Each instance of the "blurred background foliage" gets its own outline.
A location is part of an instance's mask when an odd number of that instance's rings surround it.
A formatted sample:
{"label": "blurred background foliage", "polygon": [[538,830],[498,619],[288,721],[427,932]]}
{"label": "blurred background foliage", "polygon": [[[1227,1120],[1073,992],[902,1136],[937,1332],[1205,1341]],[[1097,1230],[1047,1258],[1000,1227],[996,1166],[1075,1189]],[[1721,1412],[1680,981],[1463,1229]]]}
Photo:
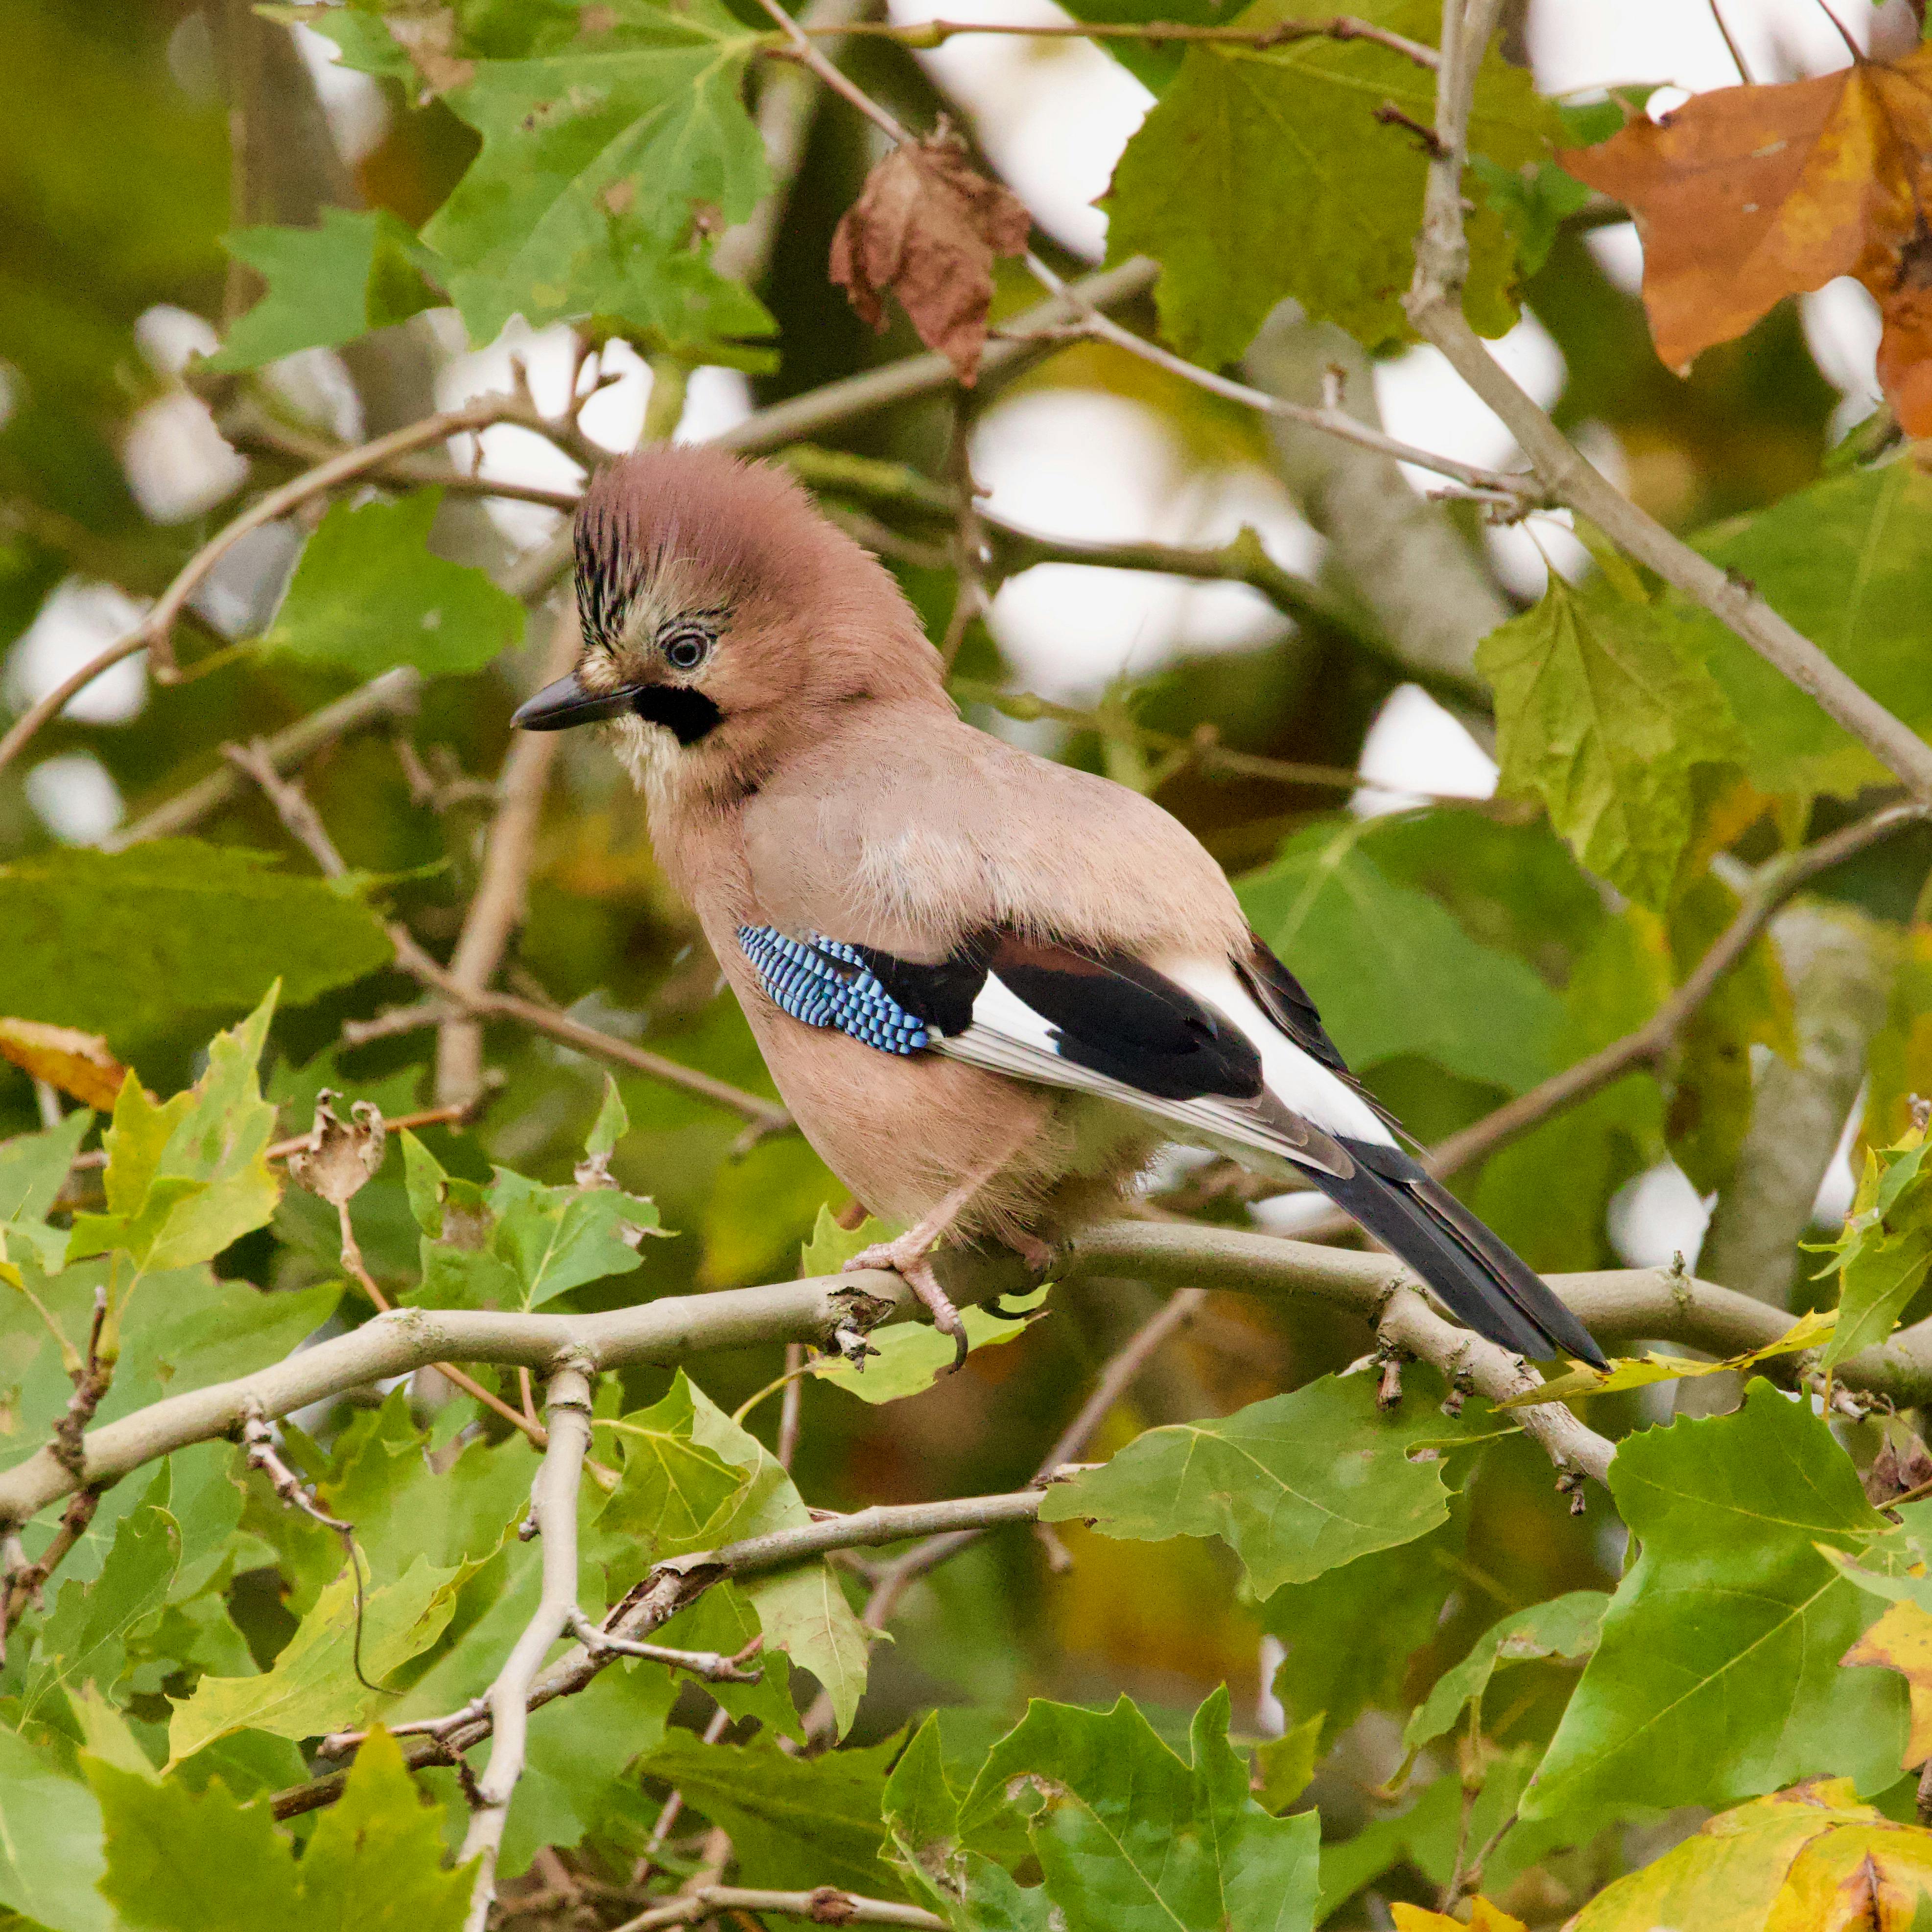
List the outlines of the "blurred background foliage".
{"label": "blurred background foliage", "polygon": [[[1748,869],[1847,821],[1884,796],[1868,772],[1686,764],[1687,832],[1663,894],[1585,868],[1523,788],[1492,797],[1497,748],[1488,686],[1475,674],[1476,640],[1540,596],[1546,554],[1595,595],[1582,544],[1554,524],[1496,530],[1379,463],[1367,484],[1264,420],[1104,345],[1082,344],[968,394],[948,391],[840,422],[812,439],[951,488],[963,474],[990,487],[990,514],[1074,542],[1231,543],[1246,524],[1327,614],[1296,622],[1255,590],[1048,561],[989,586],[956,671],[968,715],[988,728],[1151,792],[1200,834],[1372,1088],[1427,1142],[1642,1024],[1736,910]],[[318,449],[503,388],[519,352],[554,416],[580,351],[619,378],[586,429],[616,447],[644,426],[692,435],[917,350],[903,318],[875,338],[827,282],[830,234],[878,156],[873,133],[836,106],[805,116],[795,176],[758,287],[778,352],[748,374],[632,332],[514,326],[493,350],[444,309],[340,346],[214,375],[190,358],[214,346],[262,292],[231,229],[386,210],[412,231],[446,202],[477,137],[413,79],[346,74],[310,30],[264,18],[238,0],[2,0],[10,111],[0,120],[0,648],[16,714],[136,619],[244,494],[291,476]],[[284,990],[264,1068],[278,1136],[301,1132],[326,1085],[392,1114],[459,1102],[432,1027],[358,1042],[357,1028],[413,1004],[370,907],[444,956],[477,890],[518,699],[539,680],[559,619],[477,586],[407,708],[320,746],[302,782],[352,873],[329,887],[245,784],[189,826],[198,850],[147,842],[143,820],[212,773],[223,746],[282,730],[354,689],[356,581],[275,617],[322,506],[310,504],[235,551],[198,593],[176,634],[187,674],[164,684],[134,664],[103,681],[0,774],[0,1013],[82,1028],[171,1094],[202,1073],[214,1028],[250,1010],[273,978]],[[1613,1588],[1625,1537],[1607,1507],[1573,1518],[1526,1437],[1488,1444],[1449,1521],[1424,1539],[1252,1601],[1214,1542],[1005,1534],[932,1578],[876,1658],[856,1742],[874,1744],[937,1706],[957,1714],[962,1754],[1017,1716],[1028,1695],[1104,1701],[1130,1692],[1165,1735],[1220,1683],[1244,1736],[1321,1719],[1328,1752],[1313,1786],[1330,1838],[1399,1816],[1380,1785],[1400,1756],[1400,1715],[1502,1614],[1573,1592]],[[1850,1147],[1904,1126],[1907,1096],[1932,1087],[1932,975],[1922,896],[1932,832],[1896,838],[1815,882],[1803,923],[1780,928],[1705,1010],[1680,1050],[1504,1148],[1457,1185],[1501,1233],[1546,1270],[1693,1261],[1715,1202],[1714,1241],[1751,1142],[1754,1086],[1824,1010],[1854,1035],[1834,1063],[1815,1220],[1834,1226],[1850,1202]],[[1833,292],[1672,374],[1656,360],[1630,272],[1634,238],[1619,209],[1592,202],[1566,219],[1520,284],[1525,317],[1502,350],[1643,508],[1674,530],[1747,544],[1767,506],[1837,478],[1876,447],[1865,323]],[[544,793],[526,906],[500,982],[757,1096],[774,1096],[694,924],[651,857],[642,803],[592,734],[557,745]],[[1051,1314],[955,1378],[884,1406],[809,1383],[795,1467],[800,1489],[840,1509],[1022,1485],[1094,1373],[1157,1304],[1132,1282],[1064,1284]],[[824,1210],[850,1198],[794,1134],[744,1142],[742,1119],[642,1073],[619,1071],[630,1127],[611,1171],[673,1238],[645,1242],[640,1266],[571,1292],[576,1310],[784,1278]],[[1168,1345],[1089,1452],[1096,1460],[1144,1427],[1225,1414],[1332,1371],[1372,1345],[1365,1325],[1311,1304],[1219,1295]],[[472,1124],[425,1125],[422,1143],[449,1174],[568,1180],[604,1092],[604,1068],[514,1022],[491,1022]],[[170,1650],[159,1637],[130,1709],[152,1724],[202,1671],[268,1664],[308,1604],[291,1591],[289,1537],[260,1493],[220,1604]],[[1354,408],[1378,400],[1397,433],[1499,460],[1491,429],[1472,430],[1426,351],[1390,349],[1378,361],[1292,308],[1272,320],[1246,364],[1252,380],[1294,394],[1294,366],[1341,365]],[[1001,80],[873,38],[843,57],[862,85],[906,120],[959,118],[998,164],[1021,149],[1052,77]],[[956,621],[951,520],[813,452],[796,460],[844,520],[878,544],[938,638]],[[334,1214],[292,1188],[215,1272],[295,1311],[262,1347],[297,1341],[340,1274]],[[560,512],[453,491],[433,511],[436,556],[506,576],[560,521]],[[1454,1856],[1448,1760],[1386,1847],[1386,1896],[1432,1899]],[[393,1152],[354,1217],[374,1280],[392,1297],[420,1270],[402,1160]],[[1918,640],[1932,572],[1922,518],[1900,531],[1886,595],[1917,614],[1892,702],[1914,722],[1932,714],[1932,671]],[[1550,1737],[1573,1676],[1561,1660],[1520,1665],[1506,1720],[1489,1729],[1504,1752]],[[1296,1199],[1256,1202],[1177,1165],[1155,1178],[1168,1206],[1241,1224],[1293,1229]],[[1510,1895],[1539,1922],[1611,1875],[1630,1847],[1601,1846],[1540,1866]],[[407,1426],[392,1396],[304,1418],[320,1469],[342,1473],[373,1430]],[[493,428],[482,440],[500,480],[568,489],[582,473],[526,429]],[[465,46],[489,54],[573,9],[518,0],[460,8]],[[780,1366],[776,1347],[710,1358],[705,1392],[728,1413]],[[0,1068],[0,1138],[32,1134],[63,1103],[22,1072]],[[1516,10],[1507,44],[1517,58],[1554,56],[1558,0]],[[1068,109],[1078,178],[1105,183],[1105,114]],[[1786,1218],[1766,1265],[1808,1296],[1798,1253],[1814,1214]],[[13,1382],[0,1423],[24,1454],[46,1419]],[[231,1770],[238,1790],[294,1780],[294,1748]],[[1828,604],[1844,557],[1798,558],[1798,591]],[[1607,1430],[1660,1413],[1652,1392],[1605,1400]],[[1096,232],[1069,219],[1048,236],[1071,274]],[[995,315],[1036,294],[1015,265],[999,268]],[[655,1371],[624,1377],[621,1410],[665,1394]],[[1787,22],[1773,53],[1796,72],[1816,45]],[[1360,536],[1364,487],[1393,520]]]}

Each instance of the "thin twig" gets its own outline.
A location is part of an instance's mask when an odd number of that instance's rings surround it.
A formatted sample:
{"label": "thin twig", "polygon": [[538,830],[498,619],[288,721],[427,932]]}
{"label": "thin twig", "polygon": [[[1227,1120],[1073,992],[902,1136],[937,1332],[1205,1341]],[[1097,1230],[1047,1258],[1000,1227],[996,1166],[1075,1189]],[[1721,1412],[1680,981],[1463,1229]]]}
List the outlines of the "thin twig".
{"label": "thin twig", "polygon": [[[496,785],[496,806],[486,833],[481,872],[446,969],[448,980],[467,999],[486,990],[525,914],[528,878],[533,864],[544,797],[562,741],[554,732],[514,733]],[[466,1101],[482,1090],[482,1040],[481,1022],[467,1018],[445,1022],[437,1030],[435,1097],[445,1103]],[[568,672],[578,656],[580,643],[574,610],[560,611],[536,677],[539,686]]]}
{"label": "thin twig", "polygon": [[1724,18],[1718,0],[1707,0],[1708,8],[1717,30],[1723,40],[1738,71],[1741,80],[1746,85],[1754,84],[1753,77],[1740,48]]}
{"label": "thin twig", "polygon": [[558,1367],[546,1389],[550,1442],[532,1486],[531,1516],[542,1540],[542,1584],[539,1603],[486,1694],[493,1744],[488,1765],[477,1783],[477,1799],[460,1856],[477,1861],[477,1874],[465,1932],[484,1932],[495,1892],[495,1870],[511,1800],[524,1766],[530,1692],[545,1655],[565,1630],[577,1606],[578,1570],[577,1503],[584,1458],[590,1442],[592,1385],[584,1366],[572,1364]]}
{"label": "thin twig", "polygon": [[[1093,1391],[1047,1452],[1033,1478],[1032,1487],[1042,1490],[1062,1466],[1078,1460],[1112,1411],[1162,1346],[1195,1317],[1207,1300],[1204,1291],[1185,1288],[1174,1294],[1156,1315],[1139,1328],[1106,1364]],[[983,1536],[984,1528],[977,1526],[932,1538],[902,1554],[879,1573],[861,1618],[874,1632],[884,1629],[912,1584]]]}
{"label": "thin twig", "polygon": [[962,34],[1045,38],[1134,40],[1155,46],[1197,42],[1234,45],[1258,51],[1313,38],[1373,43],[1433,72],[1439,60],[1436,50],[1362,20],[1340,16],[1327,20],[1294,20],[1255,29],[1232,26],[1196,26],[1168,22],[1034,23],[969,22],[937,20],[903,25],[874,22],[806,32],[863,35],[887,39],[914,50],[929,50]]}
{"label": "thin twig", "polygon": [[1444,1177],[1474,1163],[1554,1115],[1585,1100],[1639,1066],[1657,1066],[1673,1051],[1681,1032],[1791,897],[1816,878],[1882,841],[1932,818],[1932,806],[1900,803],[1881,810],[1762,869],[1732,920],[1674,993],[1643,1025],[1552,1077],[1438,1144],[1427,1158],[1432,1172]]}
{"label": "thin twig", "polygon": [[615,1932],[646,1932],[650,1928],[689,1924],[722,1911],[770,1912],[804,1918],[820,1924],[832,1925],[862,1923],[931,1929],[931,1932],[946,1932],[946,1922],[934,1913],[914,1905],[866,1898],[826,1886],[808,1892],[790,1892],[710,1884],[704,1885],[624,1921]]}
{"label": "thin twig", "polygon": [[914,137],[886,110],[844,75],[824,54],[805,28],[786,12],[778,0],[758,0],[786,39],[794,56],[829,88],[877,125],[897,146],[911,142]]}
{"label": "thin twig", "polygon": [[566,1626],[593,1655],[605,1652],[660,1663],[712,1682],[752,1683],[759,1681],[761,1671],[745,1667],[748,1659],[755,1655],[764,1643],[762,1634],[734,1656],[658,1646],[606,1632],[574,1604]]}
{"label": "thin twig", "polygon": [[494,398],[428,417],[338,455],[260,497],[194,554],[136,627],[80,668],[24,712],[0,740],[0,767],[4,767],[70,699],[113,665],[144,650],[148,652],[157,679],[169,682],[176,674],[170,644],[172,627],[196,590],[227,553],[248,534],[398,456],[458,434],[513,418],[522,408],[513,398]]}
{"label": "thin twig", "polygon": [[779,1466],[788,1471],[792,1468],[799,1441],[802,1421],[802,1384],[806,1352],[802,1342],[788,1343],[784,1358],[785,1382],[782,1399],[779,1423],[774,1454]]}
{"label": "thin twig", "polygon": [[1293,403],[1209,371],[1126,329],[1091,306],[1080,304],[1076,290],[1030,254],[1027,264],[1046,287],[1076,305],[1080,332],[1112,344],[1196,386],[1262,412],[1297,422],[1392,458],[1450,478],[1512,518],[1546,502],[1548,496],[1533,478],[1471,464],[1402,442],[1340,410],[1318,409]]}
{"label": "thin twig", "polygon": [[1163,778],[1190,768],[1210,775],[1348,790],[1390,791],[1433,803],[1511,814],[1518,808],[1509,804],[1456,795],[1412,793],[1392,782],[1383,782],[1348,768],[1304,764],[1239,752],[1221,744],[1211,730],[1184,736],[1141,725],[1113,710],[1066,706],[1025,692],[1008,692],[975,680],[955,679],[949,686],[955,696],[968,702],[984,703],[1006,716],[1024,722],[1046,718],[1170,755],[1173,762]]}
{"label": "thin twig", "polygon": [[1441,154],[1430,161],[1412,284],[1403,302],[1411,322],[1503,422],[1528,458],[1541,496],[1586,515],[1621,549],[1724,622],[1759,656],[1808,695],[1921,800],[1932,801],[1932,746],[1880,704],[1736,574],[1726,572],[1667,531],[1600,474],[1489,351],[1468,323],[1461,304],[1468,258],[1461,187],[1475,74],[1500,9],[1501,0],[1470,0],[1466,9],[1447,7],[1435,123]]}
{"label": "thin twig", "polygon": [[[343,736],[413,714],[423,687],[422,675],[412,667],[392,668],[260,742],[266,758],[279,773],[291,772],[322,748]],[[179,836],[210,817],[238,794],[242,783],[233,767],[225,765],[100,842],[105,849],[116,852],[151,839]]]}
{"label": "thin twig", "polygon": [[[400,968],[473,1018],[509,1018],[568,1045],[676,1086],[740,1113],[762,1135],[790,1128],[791,1117],[783,1107],[589,1026],[568,1015],[516,995],[464,988],[422,946],[401,922],[391,922],[386,928]],[[263,747],[224,747],[225,756],[256,782],[291,835],[307,850],[326,877],[343,878],[349,869],[301,788],[275,772]],[[438,1022],[440,1009],[412,1009],[424,1026]]]}

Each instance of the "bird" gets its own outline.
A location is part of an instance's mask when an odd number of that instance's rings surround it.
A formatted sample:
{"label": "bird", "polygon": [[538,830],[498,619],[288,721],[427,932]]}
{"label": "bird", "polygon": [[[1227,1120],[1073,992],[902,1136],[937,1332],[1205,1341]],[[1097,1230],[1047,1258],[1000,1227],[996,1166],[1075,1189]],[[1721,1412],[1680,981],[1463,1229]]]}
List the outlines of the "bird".
{"label": "bird", "polygon": [[1265,1174],[1314,1184],[1414,1270],[1447,1310],[1479,1334],[1526,1358],[1605,1360],[1584,1327],[1509,1246],[1426,1172],[1388,1114],[1353,1077],[1306,991],[1251,928],[1221,867],[1176,818],[1132,789],[1012,746],[963,720],[946,693],[943,662],[894,577],[779,468],[704,446],[656,445],[601,469],[580,502],[573,535],[580,654],[573,670],[524,702],[513,722],[533,731],[601,723],[644,797],[655,853],[721,964],[786,1106],[813,1148],[870,1213],[905,1230],[848,1264],[898,1271],[964,1360],[966,1333],[932,1264],[941,1246],[1002,1244],[1043,1274],[1066,1236],[1117,1204],[1167,1143],[1221,1152]]}

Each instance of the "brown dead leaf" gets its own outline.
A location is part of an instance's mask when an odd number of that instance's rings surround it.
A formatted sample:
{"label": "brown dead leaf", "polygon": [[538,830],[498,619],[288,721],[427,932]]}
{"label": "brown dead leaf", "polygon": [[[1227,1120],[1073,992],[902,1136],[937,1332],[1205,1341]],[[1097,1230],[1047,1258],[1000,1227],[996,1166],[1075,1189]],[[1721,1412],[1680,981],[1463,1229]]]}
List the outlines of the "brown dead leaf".
{"label": "brown dead leaf", "polygon": [[1892,1604],[1886,1612],[1844,1654],[1840,1662],[1846,1666],[1880,1665],[1898,1670],[1906,1678],[1910,1696],[1910,1731],[1901,1766],[1909,1769],[1932,1757],[1932,1615],[1908,1600]]}
{"label": "brown dead leaf", "polygon": [[1907,434],[1932,436],[1932,305],[1921,260],[1932,248],[1920,209],[1932,202],[1932,46],[1921,46],[1894,62],[1864,60],[1844,70],[1796,82],[1724,88],[1698,95],[1655,122],[1640,118],[1600,146],[1559,153],[1568,172],[1628,206],[1644,238],[1646,304],[1659,356],[1681,374],[1702,350],[1742,334],[1784,296],[1817,289],[1840,274],[1856,276],[1879,300],[1886,322],[1880,374]]}
{"label": "brown dead leaf", "polygon": [[32,1078],[45,1082],[92,1108],[110,1112],[128,1071],[113,1057],[104,1038],[68,1028],[13,1018],[0,1018],[0,1057],[27,1072]]}
{"label": "brown dead leaf", "polygon": [[1031,224],[1026,207],[1004,188],[985,178],[969,165],[963,142],[944,125],[932,137],[896,148],[873,168],[857,200],[842,218],[832,239],[830,279],[845,289],[855,310],[877,330],[886,326],[881,296],[889,288],[896,295],[923,342],[948,357],[966,386],[974,382],[986,338],[994,258],[1023,253]]}
{"label": "brown dead leaf", "polygon": [[1891,1501],[1932,1482],[1932,1456],[1917,1435],[1900,1424],[1892,1424],[1861,1481],[1869,1502],[1882,1508]]}
{"label": "brown dead leaf", "polygon": [[332,1104],[340,1096],[326,1088],[317,1096],[314,1120],[306,1147],[289,1154],[286,1168],[291,1178],[306,1190],[339,1208],[351,1199],[381,1167],[387,1131],[381,1112],[370,1102],[357,1100],[351,1107],[350,1122],[339,1119]]}

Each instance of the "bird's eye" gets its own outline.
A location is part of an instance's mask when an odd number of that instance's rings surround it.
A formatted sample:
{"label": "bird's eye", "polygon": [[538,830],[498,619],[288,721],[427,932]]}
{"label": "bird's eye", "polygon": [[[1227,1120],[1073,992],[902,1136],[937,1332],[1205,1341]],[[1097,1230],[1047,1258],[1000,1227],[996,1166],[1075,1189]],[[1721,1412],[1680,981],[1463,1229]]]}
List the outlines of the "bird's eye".
{"label": "bird's eye", "polygon": [[704,662],[711,650],[711,640],[704,632],[692,628],[676,631],[664,640],[662,647],[666,660],[674,668],[686,673],[694,670]]}

